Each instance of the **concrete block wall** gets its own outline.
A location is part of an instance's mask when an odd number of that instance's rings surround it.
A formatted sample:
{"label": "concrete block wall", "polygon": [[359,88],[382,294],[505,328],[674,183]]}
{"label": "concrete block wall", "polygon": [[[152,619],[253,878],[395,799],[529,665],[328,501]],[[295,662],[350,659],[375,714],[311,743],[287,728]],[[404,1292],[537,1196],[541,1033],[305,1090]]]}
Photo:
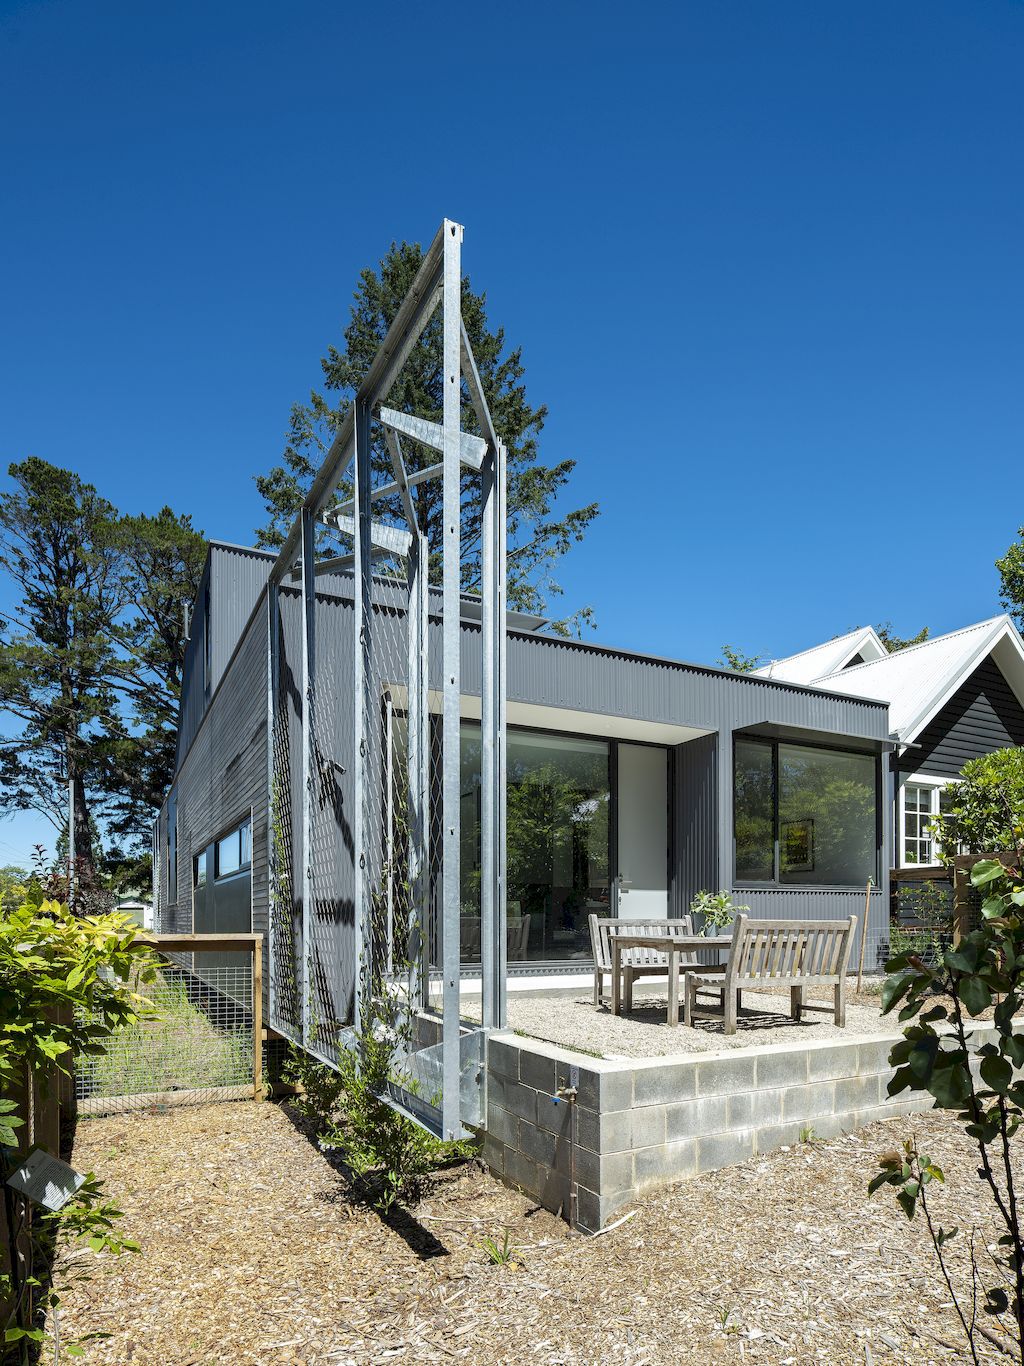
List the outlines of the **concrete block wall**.
{"label": "concrete block wall", "polygon": [[[599,1060],[504,1032],[489,1038],[487,1068],[487,1119],[483,1155],[492,1172],[508,1184],[523,1190],[545,1207],[569,1217],[571,1192],[576,1189],[578,1226],[594,1232],[645,1190],[726,1166],[801,1140],[810,1131],[823,1139],[886,1118],[930,1109],[932,1099],[921,1091],[888,1098],[889,1051],[899,1035],[855,1037],[837,1042],[779,1045],[668,1058],[633,1060]],[[554,1103],[558,1088],[576,1082],[576,1102]]]}

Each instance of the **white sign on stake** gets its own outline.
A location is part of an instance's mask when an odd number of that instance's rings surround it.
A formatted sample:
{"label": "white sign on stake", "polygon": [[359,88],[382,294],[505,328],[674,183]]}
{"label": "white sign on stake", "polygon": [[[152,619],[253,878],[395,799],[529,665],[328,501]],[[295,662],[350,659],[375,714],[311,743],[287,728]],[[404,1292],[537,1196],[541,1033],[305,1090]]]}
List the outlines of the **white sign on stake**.
{"label": "white sign on stake", "polygon": [[60,1211],[87,1179],[66,1163],[38,1147],[30,1153],[7,1180],[8,1185],[35,1203],[53,1212]]}

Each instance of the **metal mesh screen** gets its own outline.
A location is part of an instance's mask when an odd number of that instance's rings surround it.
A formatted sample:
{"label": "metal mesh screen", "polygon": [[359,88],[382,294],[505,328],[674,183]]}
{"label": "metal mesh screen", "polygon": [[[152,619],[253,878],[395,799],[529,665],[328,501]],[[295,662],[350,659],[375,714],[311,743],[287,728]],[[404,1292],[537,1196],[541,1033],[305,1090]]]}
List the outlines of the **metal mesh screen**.
{"label": "metal mesh screen", "polygon": [[194,968],[168,961],[161,964],[155,982],[136,986],[158,1015],[118,1031],[107,1041],[105,1054],[78,1058],[75,1081],[78,1113],[84,1117],[253,1097],[254,1025],[252,1007],[252,971],[250,955],[196,954]]}
{"label": "metal mesh screen", "polygon": [[270,1016],[275,1028],[296,1040],[301,1033],[300,931],[296,921],[296,848],[301,858],[301,847],[296,838],[297,818],[295,807],[298,761],[296,740],[301,719],[301,700],[289,658],[277,587],[270,586],[271,667],[270,690],[271,705],[270,730],[271,743],[269,885],[270,954]]}

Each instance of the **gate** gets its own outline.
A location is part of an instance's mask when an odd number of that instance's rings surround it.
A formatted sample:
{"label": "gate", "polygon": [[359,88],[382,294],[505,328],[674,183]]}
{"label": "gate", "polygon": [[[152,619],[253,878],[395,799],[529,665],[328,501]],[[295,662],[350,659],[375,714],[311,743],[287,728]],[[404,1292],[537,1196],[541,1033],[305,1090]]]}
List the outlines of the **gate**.
{"label": "gate", "polygon": [[260,1099],[263,1093],[262,1026],[262,934],[229,935],[169,935],[150,938],[159,958],[154,982],[136,984],[136,988],[151,1004],[156,1016],[118,1030],[108,1038],[103,1054],[79,1056],[75,1070],[76,1114],[87,1117],[242,1099]]}

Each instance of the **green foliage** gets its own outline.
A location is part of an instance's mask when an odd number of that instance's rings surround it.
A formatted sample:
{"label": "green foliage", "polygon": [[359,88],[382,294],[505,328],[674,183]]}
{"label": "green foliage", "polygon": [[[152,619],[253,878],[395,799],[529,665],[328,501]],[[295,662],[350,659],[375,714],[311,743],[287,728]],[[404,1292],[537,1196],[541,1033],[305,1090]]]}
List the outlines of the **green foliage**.
{"label": "green foliage", "polygon": [[[483,295],[473,293],[466,278],[462,284],[462,313],[496,429],[506,443],[508,454],[508,606],[546,615],[549,602],[563,593],[554,576],[557,565],[573,543],[580,542],[599,512],[596,502],[568,511],[554,507],[561,502],[577,462],[568,458],[548,467],[538,460],[538,439],[547,413],[545,408],[534,408],[527,402],[521,349],[507,347],[503,329],[489,329]],[[419,244],[393,244],[377,270],[362,271],[341,350],[331,345],[321,362],[325,393],[312,392],[308,403],[293,406],[283,464],[255,480],[271,519],[257,534],[261,545],[279,546],[341,421],[423,259]],[[442,406],[441,321],[438,312],[425,329],[391,391],[389,402],[393,408],[440,422]],[[439,565],[442,525],[441,486],[436,480],[419,485],[415,496],[420,529],[428,535],[433,574]],[[463,502],[464,590],[479,588],[480,499],[470,496]],[[386,448],[378,431],[373,440],[372,461],[375,474],[392,478]],[[405,447],[412,471],[436,463],[436,454],[409,441]],[[577,630],[591,618],[590,608],[583,608],[559,623],[564,631]],[[384,499],[377,505],[383,513],[398,514],[399,501]],[[476,431],[475,414],[467,407],[463,419],[465,430]]]}
{"label": "green foliage", "polygon": [[481,1246],[489,1263],[493,1265],[510,1265],[514,1267],[521,1265],[522,1261],[519,1251],[512,1243],[509,1230],[505,1228],[501,1242],[490,1236],[484,1236],[481,1240]]}
{"label": "green foliage", "polygon": [[890,957],[914,954],[930,963],[938,961],[952,934],[952,909],[949,900],[934,882],[929,880],[921,883],[905,884],[897,889],[898,920],[894,920],[890,927]]}
{"label": "green foliage", "polygon": [[[74,1059],[81,1054],[101,1054],[114,1031],[134,1025],[149,1014],[147,1003],[128,983],[134,977],[144,983],[152,979],[152,952],[139,941],[138,928],[126,915],[76,916],[58,902],[30,900],[0,916],[0,1091],[15,1094],[0,1103],[0,1140],[13,1146],[28,1119],[17,1093],[29,1095],[33,1076],[43,1077],[43,1090],[54,1071],[70,1072]],[[0,1280],[0,1296],[11,1305],[3,1336],[9,1350],[2,1359],[28,1363],[30,1347],[45,1338],[36,1321],[41,1302],[56,1312],[60,1299],[48,1286],[57,1248],[62,1241],[83,1244],[95,1252],[113,1254],[137,1250],[137,1245],[119,1236],[114,1228],[122,1212],[104,1197],[102,1187],[90,1173],[85,1185],[59,1213],[36,1216],[28,1225],[25,1202],[5,1187],[4,1209],[9,1247],[25,1246],[27,1251]]]}
{"label": "green foliage", "polygon": [[893,632],[891,621],[876,625],[876,633],[888,652],[895,653],[906,648],[923,642],[929,638],[930,628],[925,626],[914,636],[904,638],[897,635]]}
{"label": "green foliage", "polygon": [[382,1099],[393,1085],[415,1094],[415,1084],[396,1067],[396,1058],[409,1033],[401,1004],[375,992],[361,1033],[352,1049],[339,1049],[339,1070],[342,1098],[340,1116],[319,1136],[323,1148],[336,1150],[351,1172],[358,1195],[385,1213],[400,1202],[416,1201],[429,1175],[442,1167],[470,1158],[477,1148],[472,1140],[446,1142],[438,1139]]}
{"label": "green foliage", "polygon": [[942,861],[949,864],[959,848],[964,853],[985,854],[1016,848],[1024,839],[1024,748],[1014,746],[969,760],[963,767],[960,780],[947,788],[947,806],[935,823]]}
{"label": "green foliage", "polygon": [[693,914],[704,918],[700,933],[706,935],[731,925],[737,914],[750,911],[748,906],[735,906],[729,893],[723,889],[714,894],[705,890],[700,890],[690,903],[690,909]]}
{"label": "green foliage", "polygon": [[143,983],[153,980],[152,953],[139,939],[138,927],[128,916],[116,913],[78,918],[60,903],[45,901],[37,906],[27,902],[0,919],[0,1084],[37,1070],[46,1073],[51,1066],[68,1073],[76,1054],[102,1052],[105,1040],[117,1029],[133,1024],[149,1013],[144,999],[127,984],[134,971]]}
{"label": "green foliage", "polygon": [[[1017,1016],[1024,1002],[1024,883],[1020,855],[1011,870],[994,861],[979,861],[971,871],[972,884],[984,895],[981,925],[943,954],[937,966],[929,966],[912,952],[890,960],[882,994],[883,1014],[897,1010],[905,1037],[890,1050],[890,1063],[896,1070],[888,1088],[892,1096],[912,1088],[929,1092],[938,1108],[951,1110],[977,1149],[980,1161],[978,1172],[1004,1230],[994,1261],[1000,1282],[985,1289],[986,1312],[1012,1315],[1019,1359],[1024,1360],[1024,1250],[1014,1180],[1014,1141],[1024,1117],[1024,1082],[1018,1072],[1024,1064],[1024,1033]],[[935,1227],[926,1203],[928,1182],[943,1180],[942,1170],[908,1144],[901,1155],[887,1154],[870,1190],[890,1185],[909,1220],[921,1206],[948,1286],[975,1360],[976,1308],[962,1306],[948,1278],[942,1248],[954,1234]],[[968,1021],[993,1007],[994,1041],[976,1045]],[[982,1275],[971,1253],[974,1276]]]}
{"label": "green foliage", "polygon": [[22,903],[27,886],[30,880],[30,874],[28,870],[16,865],[8,865],[0,868],[0,915]]}
{"label": "green foliage", "polygon": [[76,857],[81,870],[95,867],[94,822],[128,849],[116,862],[136,860],[135,881],[145,878],[144,859],[152,818],[173,773],[177,707],[184,653],[181,609],[196,593],[205,555],[205,542],[188,521],[165,508],[155,517],[124,517],[90,485],[71,472],[32,458],[9,467],[14,488],[0,496],[0,562],[10,581],[10,609],[0,620],[0,707],[7,729],[0,742],[0,813],[31,809],[48,817],[58,833],[67,831],[67,783],[73,779]]}
{"label": "green foliage", "polygon": [[995,564],[1000,576],[1000,600],[1006,611],[1014,617],[1019,628],[1024,629],[1024,525],[1018,529],[1018,539],[1010,545],[1004,556],[996,560]]}
{"label": "green foliage", "polygon": [[341,1073],[336,1069],[320,1062],[300,1046],[291,1045],[283,1078],[298,1089],[298,1093],[291,1103],[291,1108],[308,1120],[317,1135],[321,1136],[334,1126],[342,1099],[343,1085]]}
{"label": "green foliage", "polygon": [[739,672],[752,672],[768,661],[764,655],[748,655],[728,644],[722,644],[721,649],[721,657],[716,661],[719,667]]}

